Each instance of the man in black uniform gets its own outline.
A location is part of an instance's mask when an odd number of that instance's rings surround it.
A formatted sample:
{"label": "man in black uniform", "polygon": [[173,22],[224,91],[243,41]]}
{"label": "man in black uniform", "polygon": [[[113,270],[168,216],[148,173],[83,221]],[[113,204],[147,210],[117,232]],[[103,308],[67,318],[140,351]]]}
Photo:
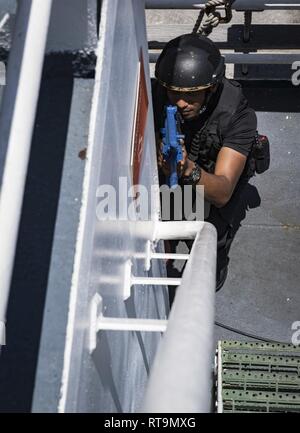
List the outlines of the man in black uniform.
{"label": "man in black uniform", "polygon": [[[215,226],[218,234],[217,271],[217,290],[221,288],[227,276],[228,264],[228,253],[233,237],[235,213],[245,187],[253,172],[250,155],[255,138],[257,126],[256,114],[249,106],[238,83],[225,78],[225,69],[224,60],[215,44],[206,37],[196,34],[187,34],[172,40],[166,45],[157,62],[155,73],[156,79],[153,84],[153,96],[155,125],[157,134],[163,125],[164,106],[169,104],[177,106],[180,114],[182,131],[185,136],[184,145],[184,161],[180,164],[181,184],[204,185],[205,200],[210,204],[209,216],[205,219]],[[163,171],[167,169],[167,162],[163,161],[160,150],[158,156],[159,168]]]}

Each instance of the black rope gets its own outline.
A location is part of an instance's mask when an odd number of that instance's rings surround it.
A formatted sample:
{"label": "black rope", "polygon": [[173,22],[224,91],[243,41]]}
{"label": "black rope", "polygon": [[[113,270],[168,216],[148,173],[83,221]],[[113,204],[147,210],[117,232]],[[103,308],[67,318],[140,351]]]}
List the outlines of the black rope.
{"label": "black rope", "polygon": [[201,24],[205,13],[205,9],[202,9],[199,14],[195,24],[192,32],[193,34],[197,33]]}
{"label": "black rope", "polygon": [[252,338],[263,342],[279,344],[290,344],[288,343],[275,340],[253,334],[234,328],[219,322],[215,321],[215,325],[224,329],[228,330],[237,334]]}
{"label": "black rope", "polygon": [[[192,32],[194,35],[198,32],[203,35],[208,36],[216,26],[220,23],[227,23],[231,21],[232,15],[232,11],[231,7],[232,7],[233,0],[208,0],[205,5],[200,11]],[[220,13],[217,12],[216,9],[219,6],[225,6],[226,15],[225,17],[221,17]],[[207,19],[203,22],[205,14],[207,15]]]}

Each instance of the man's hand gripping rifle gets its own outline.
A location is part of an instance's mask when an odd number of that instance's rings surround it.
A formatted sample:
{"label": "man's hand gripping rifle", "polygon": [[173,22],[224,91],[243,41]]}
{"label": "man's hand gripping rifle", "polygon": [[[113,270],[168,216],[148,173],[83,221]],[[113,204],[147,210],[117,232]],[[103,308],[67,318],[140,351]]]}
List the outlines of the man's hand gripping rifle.
{"label": "man's hand gripping rifle", "polygon": [[172,188],[176,188],[178,184],[178,176],[177,169],[178,165],[183,159],[182,147],[181,143],[181,139],[184,139],[184,135],[181,135],[178,131],[177,111],[177,107],[169,105],[165,107],[165,127],[161,129],[162,138],[163,142],[163,157],[165,161],[169,164],[171,173],[168,179],[168,185]]}

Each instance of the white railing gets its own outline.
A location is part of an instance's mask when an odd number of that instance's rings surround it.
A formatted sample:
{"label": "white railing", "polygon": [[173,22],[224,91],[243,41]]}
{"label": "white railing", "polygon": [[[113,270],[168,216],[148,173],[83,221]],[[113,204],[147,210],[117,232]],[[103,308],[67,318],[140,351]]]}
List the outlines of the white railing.
{"label": "white railing", "polygon": [[[159,279],[159,285],[178,286],[173,306],[168,320],[154,319],[135,319],[104,316],[102,298],[97,292],[93,297],[90,310],[89,349],[91,356],[95,351],[98,344],[97,336],[102,332],[107,331],[126,332],[130,331],[149,332],[166,332],[159,346],[151,373],[144,404],[142,408],[143,412],[162,412],[166,413],[185,412],[211,412],[212,406],[214,344],[213,335],[214,323],[216,274],[217,234],[214,226],[205,222],[182,222],[156,222],[154,226],[153,241],[176,239],[195,239],[182,279],[176,279],[169,278]],[[130,288],[137,284],[154,285],[153,278],[140,278],[132,275],[129,265],[125,283],[124,293],[127,299],[130,295]],[[173,254],[175,260],[183,257]],[[165,259],[167,255],[161,254],[160,258]]]}
{"label": "white railing", "polygon": [[46,42],[52,4],[52,0],[23,0],[18,2],[17,16],[7,72],[6,85],[3,96],[0,123],[0,238],[0,326],[1,333],[0,338],[0,346],[5,344],[5,320],[19,226],[30,150],[40,86]]}
{"label": "white railing", "polygon": [[214,353],[213,348],[214,309],[216,278],[216,257],[217,237],[215,228],[210,223],[205,223],[195,239],[182,279],[181,284],[177,291],[168,322],[167,328],[164,336],[160,343],[151,372],[142,411],[156,413],[193,413],[198,412],[203,413],[212,411],[213,370],[212,366]]}

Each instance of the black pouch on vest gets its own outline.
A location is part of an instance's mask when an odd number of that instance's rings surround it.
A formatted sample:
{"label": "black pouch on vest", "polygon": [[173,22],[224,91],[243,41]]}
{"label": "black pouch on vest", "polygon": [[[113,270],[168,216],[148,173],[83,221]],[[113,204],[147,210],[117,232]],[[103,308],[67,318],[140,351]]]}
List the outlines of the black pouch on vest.
{"label": "black pouch on vest", "polygon": [[255,160],[255,169],[256,173],[260,174],[265,172],[265,171],[269,169],[270,163],[270,146],[269,141],[267,136],[263,135],[261,135],[257,133],[256,135],[252,154]]}

